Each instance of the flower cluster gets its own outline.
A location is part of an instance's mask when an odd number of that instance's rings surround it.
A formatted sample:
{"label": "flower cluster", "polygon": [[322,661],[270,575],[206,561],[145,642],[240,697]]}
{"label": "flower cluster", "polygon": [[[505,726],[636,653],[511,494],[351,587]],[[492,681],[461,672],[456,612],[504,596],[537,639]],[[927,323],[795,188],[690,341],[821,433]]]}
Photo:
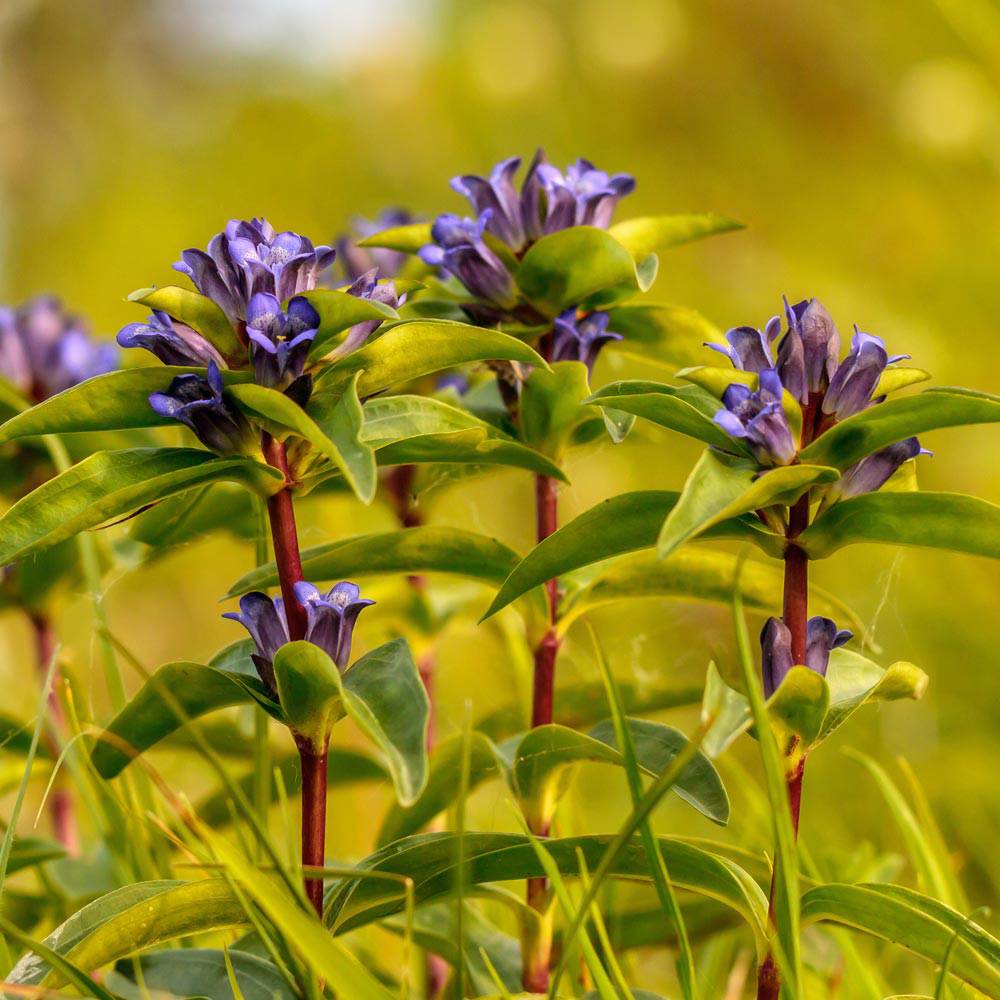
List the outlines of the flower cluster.
{"label": "flower cluster", "polygon": [[[791,647],[791,632],[780,619],[772,617],[766,621],[761,633],[763,690],[766,698],[770,698],[794,665]],[[847,630],[839,630],[831,619],[817,616],[809,619],[807,624],[805,666],[822,676],[826,676],[831,650],[843,645],[853,637],[853,633]]]}
{"label": "flower cluster", "polygon": [[[354,584],[346,581],[337,584],[324,595],[311,583],[300,581],[294,585],[295,596],[306,611],[308,624],[305,639],[325,651],[341,672],[345,671],[350,661],[353,632],[359,613],[375,601],[360,598],[360,589]],[[273,666],[273,660],[279,648],[290,642],[290,637],[283,599],[270,597],[260,592],[251,592],[240,599],[240,612],[225,613],[223,617],[239,622],[247,629],[258,650],[251,656],[262,680],[272,692],[276,691]]]}
{"label": "flower cluster", "polygon": [[57,299],[39,295],[18,309],[0,308],[0,377],[7,380],[33,402],[39,402],[94,376],[110,372],[118,366],[118,352],[112,344],[95,341],[78,318],[67,313]]}
{"label": "flower cluster", "polygon": [[[861,331],[855,326],[848,356],[840,361],[840,338],[829,312],[814,298],[790,305],[785,301],[785,330],[782,336],[782,319],[775,315],[762,330],[746,326],[728,330],[725,345],[705,345],[728,356],[736,369],[759,375],[756,392],[741,384],[730,385],[722,396],[723,408],[715,415],[715,421],[732,437],[744,440],[760,463],[765,466],[788,465],[796,461],[799,450],[836,423],[882,402],[886,397],[874,395],[885,367],[910,356],[889,355],[881,338]],[[926,452],[914,437],[871,454],[846,471],[840,481],[831,487],[830,497],[838,499],[878,490],[904,462]],[[786,391],[802,408],[803,425],[800,440],[795,440],[781,399]]]}
{"label": "flower cluster", "polygon": [[597,311],[586,314],[581,317],[576,309],[569,309],[557,318],[554,322],[551,361],[577,361],[585,363],[591,375],[600,350],[609,343],[623,340],[622,335],[609,330],[610,316],[606,313]]}

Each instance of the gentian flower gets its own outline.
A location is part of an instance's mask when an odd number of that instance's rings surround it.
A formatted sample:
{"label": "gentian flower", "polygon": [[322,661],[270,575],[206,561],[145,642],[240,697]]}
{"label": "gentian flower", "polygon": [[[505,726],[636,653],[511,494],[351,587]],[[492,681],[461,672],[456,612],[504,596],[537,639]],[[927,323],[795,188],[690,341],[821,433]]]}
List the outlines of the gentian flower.
{"label": "gentian flower", "polygon": [[593,312],[578,320],[575,307],[561,314],[555,321],[551,361],[580,361],[586,364],[591,376],[599,352],[606,344],[623,339],[621,335],[607,330],[610,319],[609,314],[602,312]]}
{"label": "gentian flower", "polygon": [[451,214],[440,215],[431,227],[434,243],[423,246],[418,253],[427,265],[440,268],[454,275],[471,294],[503,309],[513,306],[515,299],[514,283],[510,272],[494,251],[483,241],[483,234],[492,216],[488,208],[475,220]]}
{"label": "gentian flower", "polygon": [[284,389],[302,374],[311,344],[320,322],[320,316],[304,297],[298,296],[290,301],[287,313],[282,310],[280,300],[271,293],[257,293],[251,299],[247,309],[246,330],[251,343],[251,357],[254,364],[256,380],[260,385]]}
{"label": "gentian flower", "polygon": [[117,343],[124,348],[144,348],[152,353],[162,362],[167,365],[207,367],[213,362],[220,367],[226,367],[225,361],[215,347],[205,338],[189,326],[173,319],[162,311],[154,311],[145,323],[139,322],[129,323],[117,335]]}
{"label": "gentian flower", "polygon": [[837,368],[826,391],[822,405],[822,412],[833,416],[840,420],[850,417],[871,405],[873,392],[887,364],[906,359],[909,355],[888,356],[882,338],[861,332],[855,324],[850,355]]}
{"label": "gentian flower", "polygon": [[94,341],[78,319],[66,313],[58,300],[48,296],[39,296],[29,301],[19,309],[0,308],[0,374],[36,403],[90,378],[114,370],[118,364],[118,351],[113,345]]}
{"label": "gentian flower", "polygon": [[320,273],[333,263],[337,251],[327,246],[315,247],[306,237],[290,232],[277,233],[266,220],[256,218],[250,221],[230,220],[225,229],[210,241],[207,252],[196,249],[186,250],[173,268],[189,276],[199,291],[216,302],[234,326],[247,319],[249,303],[256,294],[267,293],[283,301],[293,295],[316,288]]}
{"label": "gentian flower", "polygon": [[744,439],[760,463],[770,466],[791,464],[797,453],[797,446],[782,405],[782,384],[777,372],[768,368],[759,374],[759,388],[755,393],[742,384],[729,385],[721,398],[725,408],[716,413],[714,421],[733,438]]}
{"label": "gentian flower", "polygon": [[859,461],[846,470],[838,481],[832,484],[825,500],[825,504],[879,490],[905,462],[922,455],[932,456],[932,452],[922,448],[916,437],[911,437],[879,450]]}
{"label": "gentian flower", "polygon": [[767,369],[775,369],[771,346],[780,334],[781,322],[779,317],[775,316],[768,323],[763,332],[752,327],[744,326],[731,329],[725,335],[728,346],[706,342],[706,346],[729,357],[734,367],[739,370],[758,374]]}
{"label": "gentian flower", "polygon": [[[779,618],[770,617],[765,624],[760,637],[762,652],[762,680],[765,697],[770,699],[794,664],[791,649],[791,632]],[[849,630],[839,630],[831,619],[815,616],[807,622],[805,666],[822,676],[826,675],[831,651],[847,642],[853,635]]]}
{"label": "gentian flower", "polygon": [[815,299],[804,300],[791,307],[785,299],[785,310],[788,329],[779,347],[777,366],[783,385],[801,403],[808,403],[810,395],[824,393],[839,364],[840,338],[831,316],[822,304]]}
{"label": "gentian flower", "polygon": [[348,282],[352,282],[373,269],[377,269],[382,278],[396,277],[402,269],[407,259],[407,254],[386,248],[360,247],[354,242],[362,240],[388,229],[410,224],[414,221],[412,215],[404,209],[388,209],[379,214],[374,220],[358,218],[353,220],[354,240],[345,235],[338,238],[336,242],[337,258],[344,276]]}
{"label": "gentian flower", "polygon": [[586,225],[604,229],[609,226],[619,199],[634,191],[636,184],[633,175],[622,173],[612,175],[597,169],[588,159],[580,158],[567,168],[565,174],[549,164],[540,162],[537,167],[538,179],[545,194],[546,208],[543,229],[546,234],[577,225]]}
{"label": "gentian flower", "polygon": [[206,377],[194,374],[184,374],[175,377],[166,392],[149,395],[150,406],[158,415],[178,420],[189,427],[206,447],[220,455],[253,454],[257,451],[257,438],[253,428],[241,412],[224,399],[222,376],[215,362],[210,361]]}
{"label": "gentian flower", "polygon": [[283,601],[280,597],[273,599],[260,592],[250,592],[239,600],[240,612],[226,612],[222,617],[237,621],[246,628],[257,647],[257,653],[250,654],[260,677],[272,694],[277,693],[272,661],[279,648],[290,641]]}
{"label": "gentian flower", "polygon": [[[405,295],[401,297],[396,294],[395,283],[391,280],[379,284],[377,268],[373,268],[360,276],[350,285],[343,289],[346,293],[357,297],[383,303],[395,309],[405,300]],[[363,346],[374,331],[382,324],[383,320],[375,319],[356,324],[350,328],[341,343],[323,358],[327,361],[333,361],[346,356]]]}
{"label": "gentian flower", "polygon": [[[525,246],[526,240],[524,204],[514,185],[513,177],[521,165],[521,157],[512,157],[498,163],[492,170],[489,179],[476,175],[468,174],[455,177],[451,180],[451,188],[469,200],[476,215],[480,219],[488,212],[486,228],[513,251],[518,252]],[[534,163],[528,174],[529,181],[536,184]]]}

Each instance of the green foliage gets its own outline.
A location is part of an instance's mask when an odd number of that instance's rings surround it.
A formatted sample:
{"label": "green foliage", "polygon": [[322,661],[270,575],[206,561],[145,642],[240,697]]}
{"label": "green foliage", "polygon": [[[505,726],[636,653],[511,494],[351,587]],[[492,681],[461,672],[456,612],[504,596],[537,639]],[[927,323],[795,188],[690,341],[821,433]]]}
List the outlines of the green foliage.
{"label": "green foliage", "polygon": [[227,361],[245,359],[246,351],[220,307],[208,297],[178,286],[166,286],[161,288],[140,289],[128,295],[128,300],[147,307],[151,310],[161,311],[191,327],[207,339]]}

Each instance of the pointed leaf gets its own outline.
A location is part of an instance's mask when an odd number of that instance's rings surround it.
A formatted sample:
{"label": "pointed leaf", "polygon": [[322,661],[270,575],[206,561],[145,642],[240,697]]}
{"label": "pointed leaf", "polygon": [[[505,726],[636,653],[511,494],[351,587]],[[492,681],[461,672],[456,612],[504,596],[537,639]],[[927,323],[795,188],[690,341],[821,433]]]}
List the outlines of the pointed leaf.
{"label": "pointed leaf", "polygon": [[520,419],[525,443],[558,461],[565,449],[573,429],[584,420],[592,416],[592,411],[580,404],[590,395],[587,366],[580,362],[567,361],[554,363],[549,371],[538,369],[532,372],[524,382],[520,398]]}
{"label": "pointed leaf", "polygon": [[111,452],[98,452],[45,483],[13,506],[0,519],[0,566],[23,558],[37,549],[51,546],[78,533],[132,513],[145,505],[207,483],[231,480],[268,496],[282,487],[284,479],[279,472],[262,463],[244,457],[220,458],[205,450],[180,448],[142,448]]}
{"label": "pointed leaf", "polygon": [[332,727],[342,716],[340,675],[336,665],[327,653],[318,646],[306,641],[293,641],[280,647],[273,659],[274,674],[283,715],[295,734],[308,740],[317,754],[325,751]]}
{"label": "pointed leaf", "polygon": [[745,224],[709,213],[705,214],[683,214],[648,216],[630,219],[617,223],[610,228],[609,233],[627,247],[633,255],[638,256],[661,252],[666,249],[717,234],[746,228]]}
{"label": "pointed leaf", "polygon": [[390,249],[405,253],[415,254],[420,248],[432,242],[431,231],[431,223],[416,223],[389,228],[357,242],[358,247],[373,247]]}
{"label": "pointed leaf", "polygon": [[610,343],[605,349],[619,353],[637,356],[651,362],[666,366],[673,372],[679,368],[698,365],[705,357],[704,342],[715,342],[722,339],[722,334],[718,327],[696,311],[687,307],[672,305],[627,304],[613,307],[609,310],[608,329],[623,335],[623,340]]}
{"label": "pointed leaf", "polygon": [[166,286],[161,288],[140,289],[130,294],[127,300],[147,306],[151,310],[161,311],[191,327],[204,336],[228,360],[241,359],[246,361],[247,349],[240,341],[221,308],[211,299],[196,292],[177,286]]}

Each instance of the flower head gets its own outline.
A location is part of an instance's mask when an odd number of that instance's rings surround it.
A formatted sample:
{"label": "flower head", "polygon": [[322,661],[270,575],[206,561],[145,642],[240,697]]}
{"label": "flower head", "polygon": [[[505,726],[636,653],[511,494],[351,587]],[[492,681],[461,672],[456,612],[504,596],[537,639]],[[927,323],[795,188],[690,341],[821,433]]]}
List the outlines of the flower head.
{"label": "flower head", "polygon": [[850,354],[837,368],[831,379],[822,403],[822,412],[842,420],[859,412],[878,400],[873,400],[872,395],[881,376],[887,365],[907,358],[909,355],[888,356],[882,338],[861,332],[855,324]]}
{"label": "flower head", "polygon": [[223,397],[223,380],[217,365],[212,361],[208,364],[207,377],[194,374],[179,375],[173,379],[167,391],[154,393],[149,396],[150,405],[157,414],[180,421],[190,428],[202,443],[219,455],[252,454],[256,451],[256,436],[248,420]]}
{"label": "flower head", "polygon": [[779,347],[777,366],[783,385],[802,403],[807,403],[811,395],[824,393],[839,363],[840,338],[831,316],[824,306],[814,298],[790,306],[785,299],[785,312],[788,329]]}
{"label": "flower head", "polygon": [[234,326],[246,319],[249,305],[255,294],[267,293],[283,301],[293,295],[316,288],[319,275],[333,263],[337,251],[327,246],[316,247],[305,237],[289,231],[278,233],[263,217],[248,221],[230,220],[225,229],[211,240],[206,251],[190,249],[183,252],[181,260],[174,264],[175,269],[189,276],[199,291],[216,302]]}
{"label": "flower head", "polygon": [[288,643],[290,639],[283,601],[280,597],[273,599],[260,592],[251,592],[242,597],[239,602],[240,612],[227,612],[222,617],[237,621],[247,629],[257,648],[257,652],[250,655],[261,678],[272,693],[276,692],[273,665],[273,660],[279,648]]}
{"label": "flower head", "polygon": [[576,225],[588,225],[603,229],[609,226],[619,199],[634,191],[636,184],[633,175],[621,173],[611,175],[598,169],[587,159],[580,158],[563,172],[544,162],[537,164],[537,175],[545,196],[544,232],[549,233]]}
{"label": "flower head", "polygon": [[111,344],[94,341],[79,319],[67,313],[57,299],[47,296],[40,296],[30,300],[18,309],[0,308],[0,375],[37,403],[96,375],[108,373],[118,366],[118,350]]}
{"label": "flower head", "polygon": [[714,421],[732,437],[745,440],[761,464],[770,466],[791,464],[797,453],[797,446],[782,405],[782,385],[777,373],[772,369],[764,369],[759,376],[759,388],[755,393],[742,384],[729,385],[721,398],[725,408],[716,413]]}
{"label": "flower head", "polygon": [[840,479],[831,485],[826,502],[854,497],[879,490],[895,473],[904,463],[921,455],[932,456],[932,452],[922,448],[916,437],[911,437],[881,449],[864,458],[844,471]]}
{"label": "flower head", "polygon": [[407,255],[399,251],[383,248],[357,246],[355,241],[363,240],[387,229],[410,224],[415,220],[407,210],[397,208],[384,210],[373,220],[358,218],[353,220],[353,238],[346,235],[339,237],[336,243],[337,256],[344,278],[351,283],[374,268],[383,279],[397,276],[407,260]]}
{"label": "flower head", "polygon": [[162,362],[167,365],[207,367],[211,362],[221,367],[226,367],[224,360],[216,348],[205,338],[189,326],[173,319],[163,311],[154,311],[145,323],[133,322],[122,328],[117,337],[118,344],[124,348],[144,348],[152,353]]}
{"label": "flower head", "polygon": [[781,319],[775,315],[767,324],[763,332],[752,327],[744,326],[731,329],[725,334],[727,345],[708,343],[705,346],[726,355],[736,369],[757,374],[765,370],[775,368],[772,351],[772,345],[781,332]]}
{"label": "flower head", "polygon": [[622,340],[622,335],[608,330],[610,318],[606,312],[592,312],[582,318],[578,318],[576,308],[571,308],[558,317],[554,324],[554,335],[551,361],[579,361],[585,363],[591,375],[598,355],[602,348],[609,343]]}
{"label": "flower head", "polygon": [[292,298],[286,313],[282,308],[279,299],[273,294],[262,292],[252,296],[247,309],[246,328],[251,344],[251,354],[257,382],[261,385],[274,388],[285,388],[301,375],[304,369],[312,341],[316,334],[320,320],[319,314],[303,296]]}
{"label": "flower head", "polygon": [[[765,697],[770,699],[794,664],[791,648],[791,632],[780,619],[770,617],[765,624],[760,637],[762,652],[762,678]],[[805,666],[822,676],[826,675],[831,651],[847,642],[853,635],[849,630],[838,630],[836,624],[830,619],[818,616],[808,620],[806,632]]]}

